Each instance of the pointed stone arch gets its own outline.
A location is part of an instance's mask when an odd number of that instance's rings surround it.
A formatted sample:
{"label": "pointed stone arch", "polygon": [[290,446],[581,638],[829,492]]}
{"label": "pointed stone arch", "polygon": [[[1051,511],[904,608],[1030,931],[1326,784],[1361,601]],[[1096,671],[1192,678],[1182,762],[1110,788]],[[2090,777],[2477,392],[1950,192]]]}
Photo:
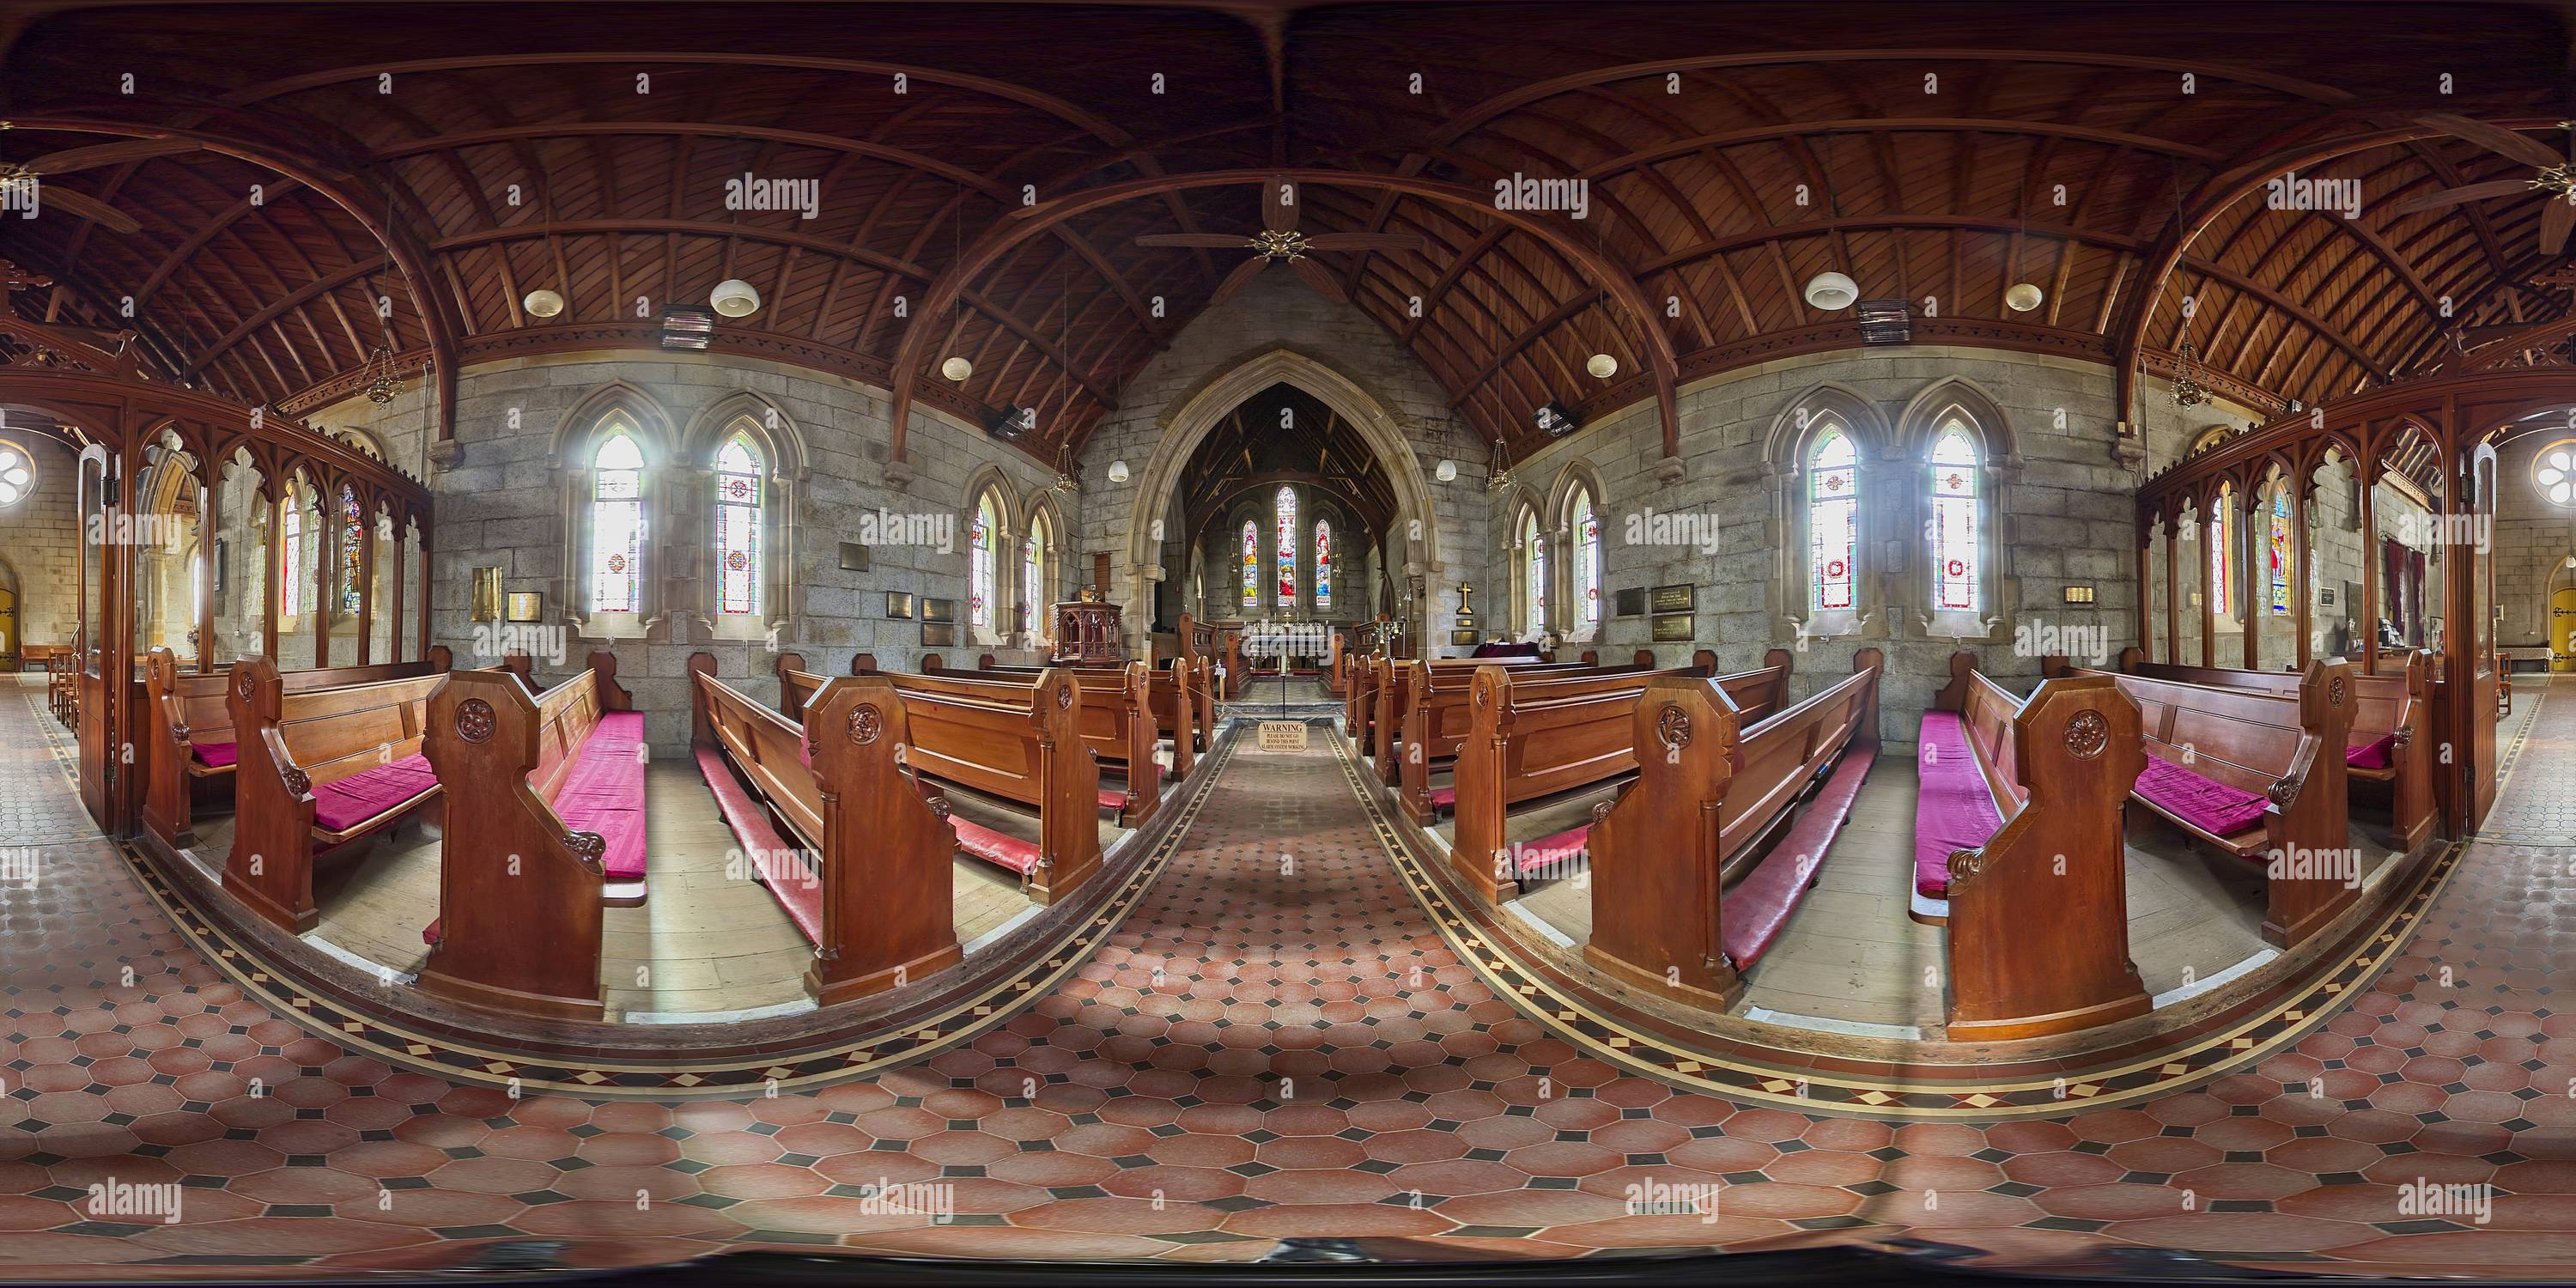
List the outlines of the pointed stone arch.
{"label": "pointed stone arch", "polygon": [[551,441],[549,459],[561,468],[587,469],[591,465],[590,454],[600,428],[612,414],[622,413],[635,430],[635,437],[648,469],[671,463],[680,443],[670,412],[647,391],[624,380],[613,380],[591,390],[561,417]]}

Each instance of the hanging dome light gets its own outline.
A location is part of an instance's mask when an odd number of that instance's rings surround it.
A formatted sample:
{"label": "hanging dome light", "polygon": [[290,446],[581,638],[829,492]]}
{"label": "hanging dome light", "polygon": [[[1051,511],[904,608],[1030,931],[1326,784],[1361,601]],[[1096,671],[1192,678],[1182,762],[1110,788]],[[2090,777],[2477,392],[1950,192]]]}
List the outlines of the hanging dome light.
{"label": "hanging dome light", "polygon": [[741,279],[729,279],[718,284],[711,293],[710,302],[718,313],[729,318],[745,317],[757,311],[761,306],[760,298],[752,285]]}
{"label": "hanging dome light", "polygon": [[1438,462],[1435,471],[1435,476],[1437,480],[1443,483],[1453,482],[1458,476],[1458,466],[1454,460],[1444,459]]}
{"label": "hanging dome light", "polygon": [[1108,477],[1112,483],[1122,484],[1127,482],[1131,476],[1129,468],[1124,460],[1114,460],[1108,467]]}
{"label": "hanging dome light", "polygon": [[961,383],[971,377],[974,369],[970,361],[962,357],[950,357],[941,364],[940,372],[948,381]]}
{"label": "hanging dome light", "polygon": [[1839,272],[1828,271],[1817,275],[1806,284],[1804,298],[1812,307],[1825,311],[1838,311],[1851,306],[1858,298],[1857,284],[1851,277]]}
{"label": "hanging dome light", "polygon": [[2044,299],[2044,292],[2034,284],[2023,281],[2009,288],[2004,298],[2008,307],[2017,312],[2029,312],[2038,308]]}
{"label": "hanging dome light", "polygon": [[1597,353],[1590,356],[1586,364],[1586,371],[1595,378],[1606,380],[1616,375],[1619,369],[1619,364],[1615,356],[1605,353]]}
{"label": "hanging dome light", "polygon": [[524,310],[531,316],[542,319],[555,317],[565,309],[565,300],[558,292],[543,287],[527,292],[522,302]]}

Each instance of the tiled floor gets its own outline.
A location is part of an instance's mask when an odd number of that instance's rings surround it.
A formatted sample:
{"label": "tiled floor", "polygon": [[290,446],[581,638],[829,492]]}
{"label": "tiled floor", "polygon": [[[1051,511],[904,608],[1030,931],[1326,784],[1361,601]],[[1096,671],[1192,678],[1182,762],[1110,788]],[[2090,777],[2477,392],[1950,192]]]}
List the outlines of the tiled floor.
{"label": "tiled floor", "polygon": [[[36,887],[0,890],[8,1095],[0,1100],[0,1255],[9,1268],[174,1262],[204,1280],[246,1263],[342,1268],[455,1266],[497,1241],[548,1241],[570,1265],[634,1264],[701,1255],[723,1245],[841,1246],[971,1256],[1251,1258],[1287,1235],[1406,1235],[1540,1256],[1706,1244],[1736,1248],[1908,1234],[1972,1245],[2022,1263],[2141,1243],[2282,1264],[2326,1257],[2458,1272],[2576,1260],[2576,1022],[2555,998],[2576,958],[2576,851],[2477,845],[2426,917],[2416,945],[2291,1055],[2147,1106],[1991,1125],[1828,1118],[1697,1097],[1590,1062],[1461,970],[1376,849],[1329,753],[1238,756],[1181,851],[1081,977],[968,1047],[869,1081],[774,1099],[663,1104],[510,1097],[384,1068],[248,1004],[172,933],[104,844],[46,844]],[[2498,816],[2520,827],[2552,825],[2576,802],[2576,681],[2545,702]],[[65,792],[31,716],[0,706],[0,796]],[[92,1184],[180,1184],[177,1216],[87,1211]],[[2417,1183],[2494,1185],[2488,1218],[2416,1215],[2405,1200]],[[1634,1201],[1696,1204],[1713,1195],[1716,1216],[1639,1214]],[[948,1204],[958,1220],[886,1208]]]}

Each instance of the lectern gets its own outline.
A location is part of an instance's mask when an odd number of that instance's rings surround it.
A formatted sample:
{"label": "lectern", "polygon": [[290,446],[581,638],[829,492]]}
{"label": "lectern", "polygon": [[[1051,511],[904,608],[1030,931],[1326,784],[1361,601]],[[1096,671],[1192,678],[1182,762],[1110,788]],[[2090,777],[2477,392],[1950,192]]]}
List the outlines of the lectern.
{"label": "lectern", "polygon": [[1068,601],[1054,604],[1055,649],[1050,661],[1080,665],[1122,665],[1128,659],[1122,640],[1122,607],[1117,603],[1090,601]]}

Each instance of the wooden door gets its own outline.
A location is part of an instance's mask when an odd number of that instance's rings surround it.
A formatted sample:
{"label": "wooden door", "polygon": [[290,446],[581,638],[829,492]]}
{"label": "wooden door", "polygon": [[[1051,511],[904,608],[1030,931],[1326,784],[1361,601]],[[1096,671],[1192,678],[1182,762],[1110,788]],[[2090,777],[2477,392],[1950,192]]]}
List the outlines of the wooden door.
{"label": "wooden door", "polygon": [[15,589],[0,587],[0,673],[17,673],[21,668],[21,647],[18,628],[18,603]]}

